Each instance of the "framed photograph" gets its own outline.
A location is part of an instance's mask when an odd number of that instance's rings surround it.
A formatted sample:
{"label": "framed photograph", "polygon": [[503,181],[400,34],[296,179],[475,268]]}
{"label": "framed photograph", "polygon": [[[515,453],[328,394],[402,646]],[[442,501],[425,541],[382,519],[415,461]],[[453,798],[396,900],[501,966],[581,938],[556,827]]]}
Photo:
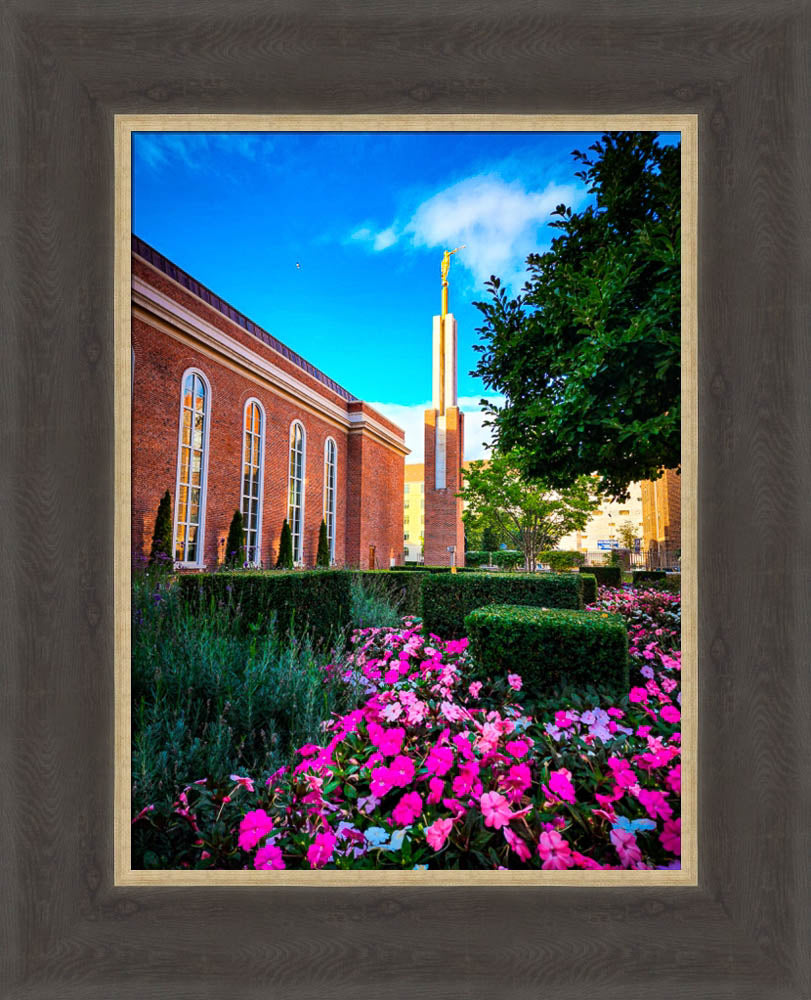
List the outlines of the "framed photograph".
{"label": "framed photograph", "polygon": [[[662,9],[634,2],[618,10],[547,3],[352,6],[143,4],[52,7],[21,0],[0,14],[3,79],[2,347],[4,583],[0,617],[4,642],[2,848],[4,860],[0,995],[9,997],[428,996],[580,997],[727,996],[792,1000],[809,995],[807,869],[808,684],[801,651],[808,640],[802,575],[807,519],[805,302],[808,265],[807,19],[797,6],[739,2],[706,12],[680,0]],[[681,209],[694,243],[680,244],[682,466],[683,719],[682,853],[678,870],[662,855],[644,871],[633,867],[632,842],[646,844],[645,810],[621,812],[607,801],[601,871],[555,866],[567,852],[547,835],[542,859],[502,781],[479,811],[488,837],[505,816],[548,867],[528,871],[485,852],[481,866],[435,867],[451,836],[405,866],[333,867],[332,843],[273,839],[282,800],[250,800],[253,774],[225,758],[231,789],[209,789],[218,810],[251,804],[236,823],[247,850],[244,866],[203,869],[205,844],[183,842],[178,864],[165,864],[132,814],[131,583],[136,525],[130,501],[146,481],[134,416],[147,326],[196,338],[201,362],[167,366],[173,396],[154,446],[159,457],[173,434],[170,482],[143,501],[141,555],[149,561],[163,492],[170,493],[168,557],[177,575],[199,586],[201,563],[227,563],[231,522],[238,511],[234,550],[247,564],[279,560],[286,518],[292,561],[317,562],[321,532],[310,516],[322,512],[327,562],[345,560],[350,531],[341,479],[352,466],[338,427],[356,425],[394,453],[407,428],[373,405],[388,402],[274,331],[257,306],[185,256],[132,225],[132,134],[450,134],[479,118],[466,132],[677,132],[681,139]],[[423,393],[424,487],[455,470],[452,368],[452,313],[474,259],[444,231],[424,247],[435,269],[427,326],[440,319],[431,394]],[[252,449],[276,418],[253,368],[254,388],[230,401],[208,367],[240,337],[253,338],[279,390],[284,372],[308,418],[289,417],[280,451]],[[349,231],[360,274],[395,245],[411,216],[366,212]],[[233,509],[219,509],[217,421],[236,412],[239,474]],[[409,550],[357,533],[356,556],[365,572],[394,574]],[[579,765],[543,771],[549,802],[565,801]],[[442,541],[449,572],[428,574],[439,595],[445,576],[463,579],[460,542]],[[316,394],[332,402],[330,435],[316,430]],[[612,831],[623,846],[628,868],[606,871]],[[313,259],[293,257],[288,278],[309,278]],[[219,205],[208,196],[197,204],[199,233]],[[552,724],[593,737],[581,714]],[[608,530],[595,536],[594,552],[615,550]],[[504,696],[520,704],[521,691],[505,671]],[[568,841],[550,812],[537,820]],[[304,290],[289,315],[299,315],[313,296]],[[121,428],[131,434],[132,454],[121,454]],[[411,825],[398,798],[399,830]],[[306,481],[316,454],[319,482]],[[390,850],[393,830],[378,813]],[[358,302],[375,300],[361,282]]]}
{"label": "framed photograph", "polygon": [[[696,884],[696,313],[696,116],[604,118],[515,116],[177,117],[117,116],[117,422],[118,481],[116,541],[122,569],[130,555],[133,576],[118,580],[117,747],[132,750],[117,761],[117,867],[120,884],[395,885]],[[527,365],[539,371],[534,405],[548,405],[532,478],[502,440],[498,457],[486,437],[489,401],[502,421],[519,417],[513,369],[527,397]],[[581,441],[602,443],[573,464],[557,439],[589,420]],[[517,294],[526,281],[522,346],[501,289]],[[480,525],[489,525],[494,552],[477,568]],[[232,305],[238,288],[257,301],[250,317]],[[479,629],[466,614],[497,604]],[[189,272],[196,247],[205,282]],[[418,547],[409,563],[406,521]],[[484,348],[494,360],[471,371]],[[197,205],[219,205],[193,222]],[[222,271],[206,263],[206,240]]]}

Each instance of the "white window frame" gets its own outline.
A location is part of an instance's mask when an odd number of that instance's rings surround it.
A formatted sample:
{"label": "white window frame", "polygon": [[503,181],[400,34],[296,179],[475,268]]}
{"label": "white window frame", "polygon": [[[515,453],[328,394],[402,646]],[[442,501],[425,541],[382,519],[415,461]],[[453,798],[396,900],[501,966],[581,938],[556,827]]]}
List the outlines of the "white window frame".
{"label": "white window frame", "polygon": [[179,501],[180,496],[184,398],[184,387],[188,376],[197,376],[202,380],[206,394],[206,405],[204,409],[203,438],[201,461],[201,473],[197,557],[195,561],[175,560],[174,565],[179,568],[188,568],[205,569],[205,525],[209,455],[209,442],[213,403],[210,381],[203,371],[195,367],[190,367],[184,371],[180,381],[180,391],[177,445],[177,460],[172,549],[173,558],[176,551],[178,529]]}
{"label": "white window frame", "polygon": [[[255,397],[251,397],[246,400],[243,410],[242,421],[242,444],[240,468],[240,509],[245,527],[246,545],[246,559],[251,566],[261,565],[262,534],[262,517],[263,503],[265,434],[266,422],[265,411],[261,402]],[[256,530],[254,550],[254,558],[250,560],[249,545],[249,524],[248,515],[249,511],[244,508],[246,497],[244,492],[245,476],[245,449],[248,432],[246,425],[246,420],[249,408],[254,405],[258,408],[259,416],[259,433],[257,477],[258,477]]]}
{"label": "white window frame", "polygon": [[[338,453],[337,443],[333,437],[329,436],[325,441],[324,456],[324,519],[326,523],[330,565],[335,563],[335,550],[337,515],[337,475]],[[332,491],[332,510],[328,509],[327,498],[330,485]],[[333,460],[330,469],[329,454],[330,444],[333,449]],[[332,480],[330,484],[330,470],[332,475]]]}
{"label": "white window frame", "polygon": [[[295,566],[303,566],[303,548],[305,517],[306,454],[306,433],[303,423],[299,420],[295,420],[290,423],[288,442],[288,493],[287,514],[293,542],[293,561]],[[301,432],[301,471],[300,482],[299,527],[298,540],[295,535],[292,513],[292,490],[294,479],[292,472],[292,464],[294,433],[297,426]]]}

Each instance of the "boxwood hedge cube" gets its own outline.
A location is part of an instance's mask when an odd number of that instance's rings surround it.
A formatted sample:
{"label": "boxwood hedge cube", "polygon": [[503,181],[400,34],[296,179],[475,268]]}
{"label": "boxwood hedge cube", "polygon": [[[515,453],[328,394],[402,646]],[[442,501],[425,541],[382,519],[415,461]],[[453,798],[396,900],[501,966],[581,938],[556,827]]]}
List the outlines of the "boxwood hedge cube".
{"label": "boxwood hedge cube", "polygon": [[625,624],[622,617],[605,613],[508,605],[491,605],[473,611],[464,619],[476,676],[496,676],[514,672],[521,675],[526,693],[539,697],[551,696],[566,686],[589,686],[613,691],[618,695],[628,691],[629,682],[628,642]]}

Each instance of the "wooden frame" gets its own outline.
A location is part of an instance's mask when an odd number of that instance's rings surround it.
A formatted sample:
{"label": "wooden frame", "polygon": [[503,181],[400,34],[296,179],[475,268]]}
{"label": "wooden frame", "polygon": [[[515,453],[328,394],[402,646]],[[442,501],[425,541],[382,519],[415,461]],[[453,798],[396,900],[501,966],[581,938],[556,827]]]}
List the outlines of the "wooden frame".
{"label": "wooden frame", "polygon": [[[741,0],[704,10],[684,0],[658,5],[630,0],[620,8],[558,0],[433,4],[426,0],[303,8],[292,1],[188,4],[177,0],[50,6],[38,0],[12,0],[0,14],[3,107],[2,313],[0,418],[4,456],[0,501],[7,544],[0,620],[7,659],[0,731],[3,756],[0,837],[4,876],[0,995],[14,997],[357,996],[581,996],[585,990],[603,997],[692,996],[795,998],[809,995],[807,868],[808,677],[803,662],[802,538],[807,537],[809,478],[802,413],[809,397],[800,317],[808,298],[808,13],[791,0]],[[700,700],[714,709],[700,718],[698,886],[534,887],[197,888],[115,887],[113,864],[113,505],[113,115],[144,112],[491,113],[696,114],[699,133],[698,543]]]}

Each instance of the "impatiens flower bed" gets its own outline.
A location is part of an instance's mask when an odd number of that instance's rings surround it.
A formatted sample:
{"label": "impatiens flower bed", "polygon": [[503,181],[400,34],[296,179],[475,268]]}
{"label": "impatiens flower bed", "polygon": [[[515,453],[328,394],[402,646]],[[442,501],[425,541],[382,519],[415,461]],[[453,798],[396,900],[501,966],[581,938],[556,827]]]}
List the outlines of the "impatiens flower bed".
{"label": "impatiens flower bed", "polygon": [[[400,629],[372,628],[355,631],[348,656],[325,671],[363,689],[361,705],[324,723],[323,740],[300,747],[297,762],[272,774],[264,783],[234,773],[220,789],[211,780],[189,785],[176,805],[175,818],[193,839],[180,864],[186,867],[389,869],[629,869],[678,868],[680,855],[680,709],[679,596],[601,588],[594,609],[624,614],[631,638],[632,688],[618,704],[567,705],[532,717],[523,706],[520,667],[492,683],[469,680],[467,640],[446,641],[422,634],[420,625],[408,618]],[[146,809],[133,822],[150,822]]]}

